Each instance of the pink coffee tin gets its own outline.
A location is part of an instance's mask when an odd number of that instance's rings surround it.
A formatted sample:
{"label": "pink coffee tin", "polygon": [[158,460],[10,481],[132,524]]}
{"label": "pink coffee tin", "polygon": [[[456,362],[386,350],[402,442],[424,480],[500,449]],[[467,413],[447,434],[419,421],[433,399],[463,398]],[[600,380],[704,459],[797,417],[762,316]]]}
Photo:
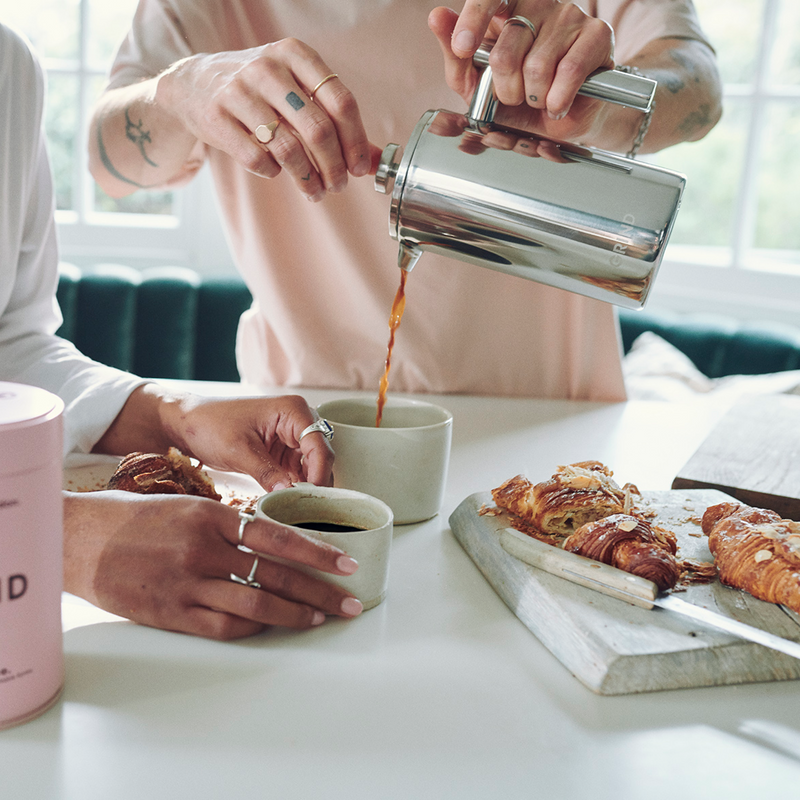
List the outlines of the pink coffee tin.
{"label": "pink coffee tin", "polygon": [[61,617],[61,597],[63,582],[62,424],[63,402],[56,396],[42,389],[16,383],[0,382],[0,729],[25,722],[41,714],[57,701],[64,683],[64,662]]}

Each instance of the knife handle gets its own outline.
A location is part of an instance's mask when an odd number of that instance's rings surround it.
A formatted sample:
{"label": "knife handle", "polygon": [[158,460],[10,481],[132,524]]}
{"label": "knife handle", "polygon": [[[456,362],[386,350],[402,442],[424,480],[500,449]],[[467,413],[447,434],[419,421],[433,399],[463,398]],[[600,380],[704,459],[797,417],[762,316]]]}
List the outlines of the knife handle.
{"label": "knife handle", "polygon": [[647,609],[653,609],[659,590],[655,583],[610,566],[545,543],[508,527],[502,531],[500,537],[501,545],[506,552],[528,564],[575,583]]}

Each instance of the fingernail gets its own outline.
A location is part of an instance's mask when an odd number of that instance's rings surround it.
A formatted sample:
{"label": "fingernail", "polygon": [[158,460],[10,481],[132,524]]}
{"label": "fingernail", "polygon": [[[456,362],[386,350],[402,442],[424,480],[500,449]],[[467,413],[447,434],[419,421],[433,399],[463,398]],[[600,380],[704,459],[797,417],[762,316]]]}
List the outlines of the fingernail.
{"label": "fingernail", "polygon": [[475,36],[469,31],[463,30],[456,35],[453,40],[453,49],[456,50],[467,53],[471,53],[475,48]]}
{"label": "fingernail", "polygon": [[362,156],[353,168],[352,173],[354,177],[361,177],[368,174],[370,169],[370,160],[367,158]]}
{"label": "fingernail", "polygon": [[340,608],[343,614],[350,616],[355,616],[359,614],[363,611],[363,605],[359,600],[353,597],[347,597],[342,602]]}
{"label": "fingernail", "polygon": [[278,481],[272,486],[272,491],[275,491],[284,489],[289,488],[291,484],[283,481]]}
{"label": "fingernail", "polygon": [[336,564],[337,569],[346,574],[352,574],[358,569],[358,562],[350,556],[342,555],[337,559]]}
{"label": "fingernail", "polygon": [[309,201],[315,203],[322,201],[326,197],[327,192],[323,190],[315,194],[307,196]]}
{"label": "fingernail", "polygon": [[313,628],[320,625],[325,621],[326,617],[324,613],[318,610],[313,613],[311,624]]}
{"label": "fingernail", "polygon": [[548,115],[551,120],[555,121],[559,121],[565,117],[567,113],[565,110],[559,113],[548,111]]}

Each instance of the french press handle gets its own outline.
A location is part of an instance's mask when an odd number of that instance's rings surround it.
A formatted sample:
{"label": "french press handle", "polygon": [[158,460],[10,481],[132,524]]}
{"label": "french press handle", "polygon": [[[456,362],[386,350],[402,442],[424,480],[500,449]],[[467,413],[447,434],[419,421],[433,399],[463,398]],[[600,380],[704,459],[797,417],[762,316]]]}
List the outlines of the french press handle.
{"label": "french press handle", "polygon": [[[656,80],[614,69],[603,69],[592,73],[577,92],[581,95],[610,102],[647,113],[651,109],[657,85]],[[489,64],[489,56],[494,42],[484,41],[473,56],[473,63],[478,67],[483,69],[478,85],[473,95],[467,116],[472,123],[478,125],[488,125],[493,122],[497,104],[493,86],[492,70]]]}

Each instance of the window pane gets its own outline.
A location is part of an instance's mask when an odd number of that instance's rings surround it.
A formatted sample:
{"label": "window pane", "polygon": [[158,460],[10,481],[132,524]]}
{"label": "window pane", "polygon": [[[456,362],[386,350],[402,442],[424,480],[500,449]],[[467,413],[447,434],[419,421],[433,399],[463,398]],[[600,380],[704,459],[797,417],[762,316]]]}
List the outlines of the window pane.
{"label": "window pane", "polygon": [[79,56],[79,17],[80,0],[0,0],[0,17],[4,22],[21,30],[31,41],[39,56],[44,59],[70,59],[77,60]]}
{"label": "window pane", "polygon": [[137,4],[137,0],[87,0],[89,9],[88,16],[88,62],[91,67],[107,73],[114,56],[119,45],[128,30]]}
{"label": "window pane", "polygon": [[[762,27],[761,20],[765,0],[727,0],[723,2],[716,0],[695,0],[695,4],[703,29],[709,38],[716,51],[719,66],[724,83],[749,83],[753,81],[760,32]],[[790,0],[793,4],[797,0]]]}
{"label": "window pane", "polygon": [[60,210],[75,210],[75,200],[73,189],[75,174],[76,137],[78,129],[78,98],[79,84],[76,76],[57,74],[48,76],[48,90],[46,102],[46,129],[56,195],[56,207]]}
{"label": "window pane", "polygon": [[800,84],[800,4],[795,0],[783,0],[780,10],[776,40],[771,53],[770,75],[772,84]]}
{"label": "window pane", "polygon": [[800,161],[797,157],[797,144],[800,140],[800,103],[772,102],[767,109],[759,172],[758,205],[755,246],[760,248],[800,250],[800,225],[798,221],[798,210],[800,206]]}
{"label": "window pane", "polygon": [[100,187],[95,184],[95,210],[102,212],[118,212],[140,214],[173,215],[173,194],[169,192],[144,190],[139,190],[132,195],[121,199],[110,198]]}
{"label": "window pane", "polygon": [[738,186],[740,181],[748,118],[748,104],[730,99],[726,102],[722,120],[706,137],[698,142],[680,144],[658,153],[650,159],[660,165],[686,175],[687,183],[671,241],[677,244],[727,246],[730,242]]}

